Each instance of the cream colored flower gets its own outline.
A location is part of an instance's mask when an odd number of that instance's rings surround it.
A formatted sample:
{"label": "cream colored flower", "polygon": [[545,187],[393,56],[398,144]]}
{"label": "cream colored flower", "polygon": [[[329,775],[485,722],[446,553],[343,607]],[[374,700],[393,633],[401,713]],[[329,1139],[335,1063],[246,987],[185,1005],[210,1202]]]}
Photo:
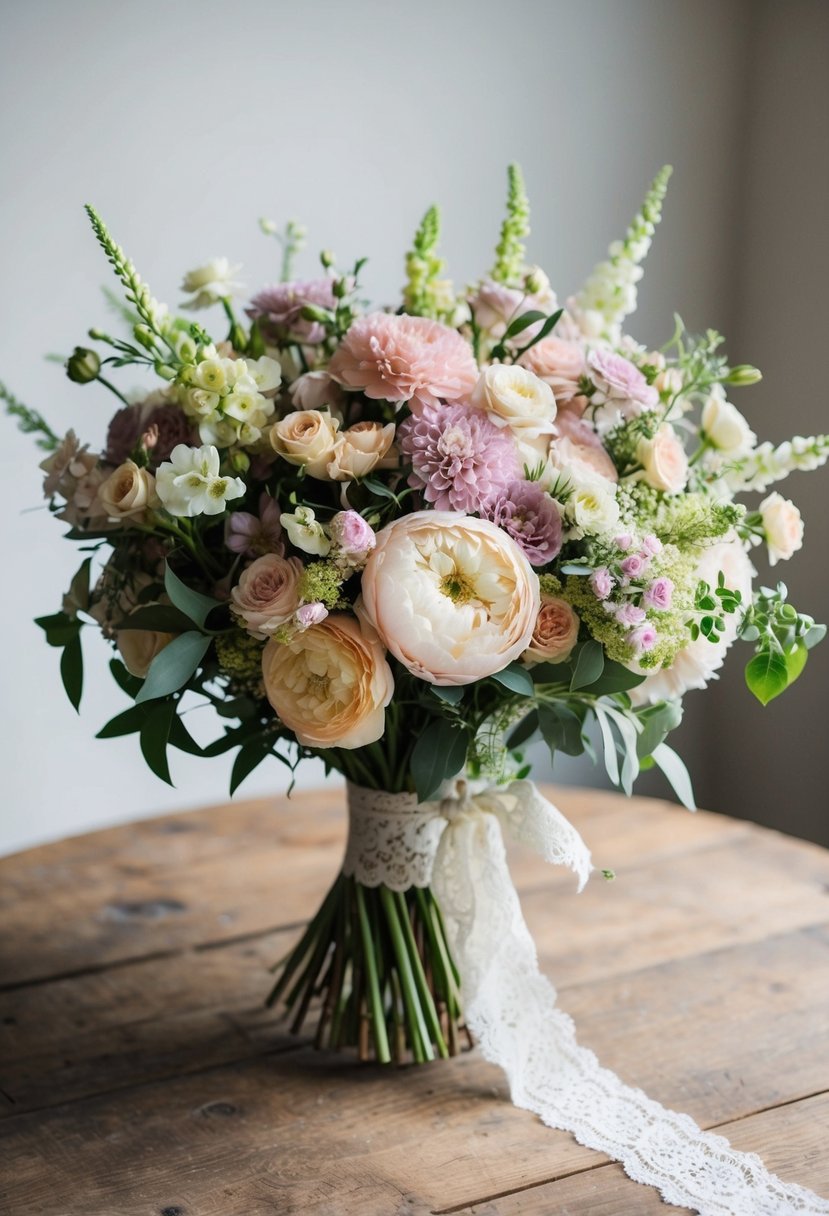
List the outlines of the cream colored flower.
{"label": "cream colored flower", "polygon": [[232,610],[253,637],[263,639],[273,635],[278,628],[289,620],[299,607],[299,581],[303,572],[303,564],[298,557],[285,558],[269,552],[251,563],[242,574],[238,583],[231,591]]}
{"label": "cream colored flower", "polygon": [[142,679],[146,676],[153,660],[177,635],[171,633],[137,629],[119,629],[116,636],[116,644],[126,667],[131,674]]}
{"label": "cream colored flower", "polygon": [[520,656],[530,642],[540,602],[539,581],[520,548],[506,533],[488,521],[444,511],[425,511],[403,516],[380,531],[362,576],[362,600],[357,610],[374,626],[389,650],[417,677],[439,685],[462,685],[490,676]]}
{"label": "cream colored flower", "polygon": [[298,632],[287,642],[268,641],[262,657],[263,677],[267,696],[278,717],[296,736],[299,743],[305,747],[353,749],[369,745],[382,737],[385,727],[385,707],[390,702],[394,689],[393,677],[381,644],[374,630],[349,615],[334,612],[319,623]]}
{"label": "cream colored flower", "polygon": [[556,409],[555,398],[551,387],[527,369],[517,365],[493,364],[486,368],[479,378],[470,398],[473,404],[488,412],[493,422],[502,427],[508,426],[523,439],[554,432]]}
{"label": "cream colored flower", "polygon": [[544,662],[558,663],[568,659],[577,641],[579,630],[579,618],[569,603],[560,598],[542,592],[541,604],[530,644],[522,657],[526,666]]}
{"label": "cream colored flower", "polygon": [[220,475],[220,456],[215,446],[209,445],[193,448],[185,444],[179,444],[172,451],[169,462],[164,462],[158,467],[156,475],[156,491],[166,510],[172,515],[179,517],[193,517],[202,514],[214,515],[224,512],[227,501],[240,497],[246,492],[242,479]]}
{"label": "cream colored flower", "polygon": [[[578,466],[578,479],[565,504],[565,520],[569,527],[569,537],[574,540],[586,536],[604,536],[616,529],[619,522],[620,514],[613,483],[598,475],[589,476],[586,466]],[[572,472],[576,466],[567,471]]]}
{"label": "cream colored flower", "polygon": [[380,422],[362,421],[339,434],[326,470],[331,479],[341,481],[364,477],[374,470],[388,453],[395,436],[395,425],[391,423],[384,426]]}
{"label": "cream colored flower", "polygon": [[744,416],[726,398],[721,385],[715,385],[704,404],[701,417],[701,428],[709,442],[716,448],[734,458],[747,454],[756,443],[756,436],[751,430]]}
{"label": "cream colored flower", "polygon": [[642,437],[637,446],[637,458],[643,466],[642,478],[655,489],[671,494],[678,494],[683,490],[687,482],[689,469],[687,456],[682,444],[670,423],[663,423],[652,438]]}
{"label": "cream colored flower", "polygon": [[231,264],[226,257],[213,258],[206,264],[186,273],[181,286],[183,292],[193,297],[190,301],[183,303],[182,307],[194,310],[204,309],[236,293],[242,286],[233,279],[242,266]]}
{"label": "cream colored flower", "polygon": [[327,479],[327,466],[333,455],[340,423],[326,412],[315,410],[301,410],[290,414],[280,421],[274,424],[270,431],[270,442],[276,452],[291,464],[303,466],[309,475],[322,480]]}
{"label": "cream colored flower", "polygon": [[137,518],[143,516],[146,509],[158,504],[159,500],[155,488],[155,477],[145,468],[141,468],[133,460],[128,460],[116,469],[100,486],[98,496],[107,516],[112,519]]}
{"label": "cream colored flower", "polygon": [[330,551],[331,543],[322,526],[316,519],[313,509],[305,507],[298,507],[295,513],[281,513],[280,523],[294,546],[309,554],[317,556],[326,556]]}
{"label": "cream colored flower", "polygon": [[793,502],[784,498],[778,492],[773,492],[762,501],[759,508],[768,549],[770,565],[774,566],[778,561],[787,560],[802,547],[804,531],[803,521],[799,511]]}

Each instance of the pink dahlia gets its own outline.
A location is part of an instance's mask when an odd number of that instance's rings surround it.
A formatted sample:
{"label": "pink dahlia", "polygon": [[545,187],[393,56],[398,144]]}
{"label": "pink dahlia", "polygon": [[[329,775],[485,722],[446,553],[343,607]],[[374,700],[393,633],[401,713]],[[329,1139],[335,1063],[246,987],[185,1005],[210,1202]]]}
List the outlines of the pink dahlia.
{"label": "pink dahlia", "polygon": [[419,413],[424,406],[435,406],[440,399],[454,401],[469,395],[478,377],[478,370],[469,345],[456,331],[438,322],[425,318],[376,312],[360,318],[353,323],[329,364],[329,374],[347,388],[363,390],[368,397],[400,403],[411,402],[412,413]]}
{"label": "pink dahlia", "polygon": [[321,323],[303,318],[301,314],[306,304],[328,309],[333,308],[335,303],[332,281],[327,278],[317,280],[289,282],[267,287],[254,296],[246,312],[250,318],[257,321],[265,338],[276,343],[292,341],[313,346],[323,341],[325,337],[325,329]]}
{"label": "pink dahlia", "polygon": [[562,522],[556,503],[537,483],[518,480],[511,483],[503,493],[485,505],[484,514],[509,534],[523,550],[530,563],[535,566],[545,565],[559,553],[562,545]]}
{"label": "pink dahlia", "polygon": [[437,509],[471,513],[481,510],[486,503],[504,492],[515,477],[517,466],[515,448],[509,432],[494,425],[483,411],[467,405],[425,404],[418,416],[407,418],[400,426],[397,433],[401,451],[411,459],[413,468],[408,484],[423,490],[423,497]]}

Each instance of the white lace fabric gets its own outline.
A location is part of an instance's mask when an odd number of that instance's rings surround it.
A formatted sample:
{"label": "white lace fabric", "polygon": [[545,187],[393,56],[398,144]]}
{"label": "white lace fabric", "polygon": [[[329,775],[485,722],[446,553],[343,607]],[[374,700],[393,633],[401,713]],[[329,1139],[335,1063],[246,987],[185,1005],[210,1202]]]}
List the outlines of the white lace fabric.
{"label": "white lace fabric", "polygon": [[536,951],[509,874],[501,827],[549,860],[575,870],[582,888],[591,870],[589,852],[573,826],[527,781],[476,792],[460,780],[439,801],[418,805],[414,795],[385,793],[349,785],[349,839],[344,870],[366,886],[386,885],[395,890],[431,885],[440,904],[452,953],[460,973],[466,1020],[485,1058],[505,1069],[514,1105],[535,1112],[548,1126],[570,1132],[580,1143],[619,1161],[631,1179],[657,1188],[666,1201],[706,1216],[788,1216],[793,1213],[828,1216],[829,1201],[769,1173],[757,1155],[735,1151],[721,1135],[702,1131],[688,1115],[669,1111],[601,1066],[593,1052],[577,1044],[573,1020],[557,1007],[555,988],[539,971]]}

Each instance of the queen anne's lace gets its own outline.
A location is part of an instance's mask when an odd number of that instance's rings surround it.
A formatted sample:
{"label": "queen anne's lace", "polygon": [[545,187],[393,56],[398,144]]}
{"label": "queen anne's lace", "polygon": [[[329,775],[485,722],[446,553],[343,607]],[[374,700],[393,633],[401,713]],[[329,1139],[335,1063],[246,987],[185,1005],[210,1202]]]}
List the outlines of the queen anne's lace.
{"label": "queen anne's lace", "polygon": [[723,1137],[702,1131],[689,1116],[669,1111],[601,1066],[593,1053],[577,1044],[572,1020],[556,1006],[556,991],[538,969],[536,952],[509,875],[500,825],[548,859],[576,870],[583,886],[590,869],[589,854],[577,831],[529,782],[514,782],[504,790],[490,789],[472,795],[461,781],[442,801],[419,805],[412,794],[395,795],[349,786],[350,831],[345,870],[367,886],[388,885],[397,890],[431,884],[441,905],[450,945],[461,976],[466,1019],[485,1057],[506,1071],[514,1104],[537,1114],[547,1125],[571,1132],[580,1143],[614,1157],[633,1180],[656,1187],[667,1202],[695,1210],[702,1216],[828,1216],[829,1201],[769,1173],[756,1155],[736,1152]]}

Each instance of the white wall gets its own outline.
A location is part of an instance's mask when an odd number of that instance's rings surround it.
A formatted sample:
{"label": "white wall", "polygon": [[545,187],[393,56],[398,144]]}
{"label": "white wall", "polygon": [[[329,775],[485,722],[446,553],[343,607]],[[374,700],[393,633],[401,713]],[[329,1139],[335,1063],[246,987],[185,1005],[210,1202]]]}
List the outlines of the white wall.
{"label": "white wall", "polygon": [[[94,445],[100,438],[113,402],[100,387],[77,388],[41,355],[68,352],[90,325],[110,321],[98,290],[109,272],[88,230],[81,204],[93,200],[158,296],[175,304],[182,271],[216,253],[241,261],[251,290],[274,275],[276,248],[258,233],[256,217],[301,218],[312,231],[304,268],[311,273],[315,249],[333,247],[344,261],[368,252],[367,283],[376,301],[392,300],[401,281],[401,254],[427,203],[443,203],[446,254],[461,281],[486,268],[500,220],[506,162],[522,161],[534,204],[533,257],[547,268],[562,296],[575,288],[633,212],[651,175],[668,159],[677,167],[662,231],[651,255],[636,334],[649,342],[667,338],[674,308],[693,326],[727,327],[733,305],[733,225],[742,203],[735,154],[742,141],[749,67],[745,44],[752,4],[714,0],[515,0],[509,7],[491,0],[286,4],[268,0],[177,2],[166,0],[30,0],[2,10],[0,32],[6,53],[0,84],[0,152],[4,169],[0,219],[3,277],[0,378],[60,429],[72,426]],[[56,660],[30,619],[56,610],[78,556],[39,506],[39,479],[31,442],[3,425],[5,589],[2,610],[5,797],[0,815],[0,850],[143,815],[225,798],[229,765],[175,756],[173,791],[145,771],[134,739],[94,743],[93,733],[126,702],[109,679],[104,645],[89,633],[86,643],[88,681],[80,718],[62,697]],[[284,788],[282,770],[259,770],[242,790],[253,793]],[[764,358],[747,340],[732,349],[735,361]]]}

